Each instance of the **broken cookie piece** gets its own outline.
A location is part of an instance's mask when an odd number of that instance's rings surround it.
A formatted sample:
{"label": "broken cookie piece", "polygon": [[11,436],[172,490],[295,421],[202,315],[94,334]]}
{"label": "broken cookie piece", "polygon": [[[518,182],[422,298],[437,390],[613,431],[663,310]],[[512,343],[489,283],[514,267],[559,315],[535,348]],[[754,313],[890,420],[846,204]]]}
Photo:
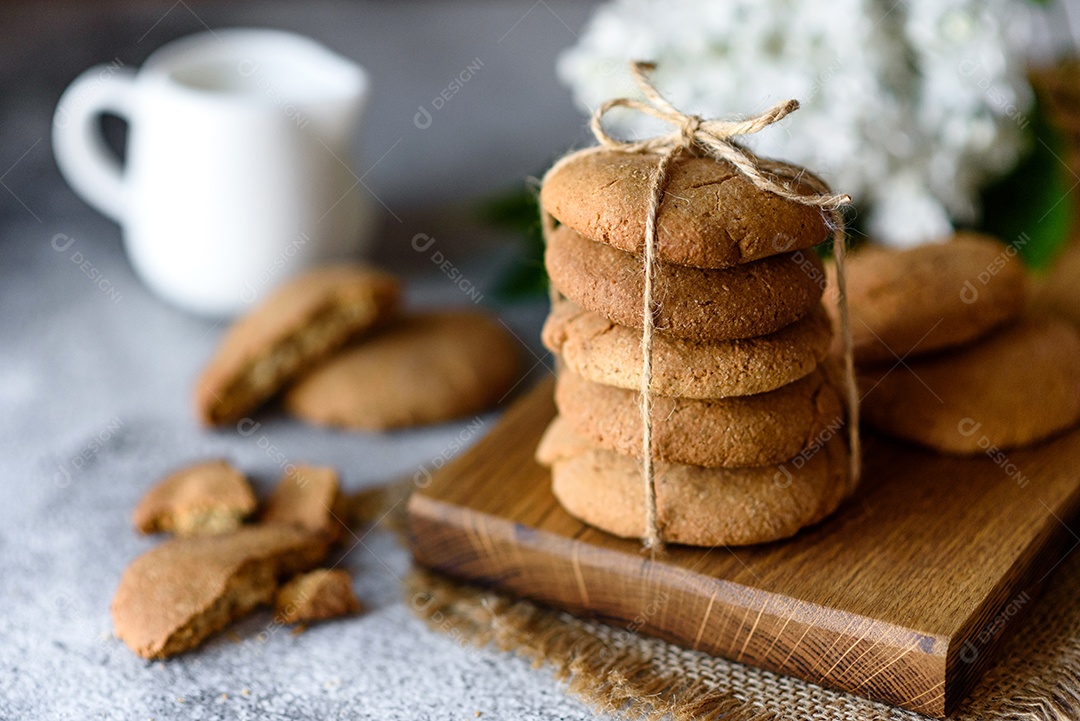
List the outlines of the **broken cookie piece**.
{"label": "broken cookie piece", "polygon": [[329,619],[357,613],[361,611],[361,605],[353,590],[351,579],[347,571],[340,569],[318,569],[293,578],[279,589],[275,599],[275,621],[288,624]]}
{"label": "broken cookie piece", "polygon": [[329,542],[336,540],[345,527],[335,512],[339,499],[339,485],[337,472],[333,468],[302,465],[296,465],[288,468],[267,502],[260,519],[263,524],[285,524],[317,535]]}
{"label": "broken cookie piece", "polygon": [[327,549],[326,541],[300,529],[282,525],[245,527],[228,534],[172,539],[138,557],[125,570],[110,607],[116,635],[138,655],[145,658],[166,658],[196,647],[205,639],[258,606],[272,602],[280,579],[315,567],[324,559]]}
{"label": "broken cookie piece", "polygon": [[181,536],[225,533],[237,529],[245,518],[256,509],[256,500],[251,488],[244,476],[226,461],[221,459],[203,462],[175,471],[150,489],[143,497],[133,513],[133,521],[136,529],[143,533],[174,533]]}

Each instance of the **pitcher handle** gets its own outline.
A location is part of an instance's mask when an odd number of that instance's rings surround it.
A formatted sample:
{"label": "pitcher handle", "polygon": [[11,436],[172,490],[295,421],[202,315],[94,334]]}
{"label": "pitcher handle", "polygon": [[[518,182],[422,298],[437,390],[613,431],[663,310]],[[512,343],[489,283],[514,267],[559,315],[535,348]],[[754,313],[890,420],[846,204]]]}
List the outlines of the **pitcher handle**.
{"label": "pitcher handle", "polygon": [[54,114],[52,138],[55,157],[61,173],[77,194],[102,213],[119,222],[123,217],[126,205],[127,189],[120,160],[107,145],[101,131],[99,119],[103,113],[114,113],[130,123],[135,74],[134,70],[108,65],[99,65],[84,72],[63,92]]}

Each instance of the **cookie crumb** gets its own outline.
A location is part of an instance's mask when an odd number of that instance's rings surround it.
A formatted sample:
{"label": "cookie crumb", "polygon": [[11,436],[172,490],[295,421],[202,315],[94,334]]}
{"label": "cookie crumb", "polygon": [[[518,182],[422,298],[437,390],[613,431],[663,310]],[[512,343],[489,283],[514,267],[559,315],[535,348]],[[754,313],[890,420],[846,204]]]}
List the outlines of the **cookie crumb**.
{"label": "cookie crumb", "polygon": [[361,609],[361,605],[352,588],[352,582],[348,572],[342,569],[318,569],[294,578],[280,588],[275,598],[275,618],[282,623],[293,623],[322,620],[358,613]]}

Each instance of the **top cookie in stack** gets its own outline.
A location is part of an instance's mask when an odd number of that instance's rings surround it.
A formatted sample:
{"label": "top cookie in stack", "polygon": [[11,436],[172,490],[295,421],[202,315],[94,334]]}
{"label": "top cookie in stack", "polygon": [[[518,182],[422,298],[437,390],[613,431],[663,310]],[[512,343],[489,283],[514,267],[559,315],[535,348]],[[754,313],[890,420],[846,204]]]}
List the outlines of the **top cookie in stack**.
{"label": "top cookie in stack", "polygon": [[[829,514],[849,492],[847,449],[839,432],[844,407],[830,368],[822,365],[833,335],[820,303],[826,276],[813,247],[830,235],[821,211],[760,190],[725,161],[683,155],[670,165],[658,214],[654,294],[652,442],[660,535],[664,541],[707,546],[763,542],[785,537]],[[641,537],[644,531],[644,490],[640,482],[643,427],[639,408],[642,350],[645,226],[657,164],[653,155],[598,150],[566,161],[548,175],[541,192],[541,205],[561,224],[548,234],[545,262],[553,286],[566,298],[556,301],[543,333],[544,344],[561,359],[556,399],[560,414],[539,448],[538,459],[552,467],[554,492],[570,513],[616,535]]]}

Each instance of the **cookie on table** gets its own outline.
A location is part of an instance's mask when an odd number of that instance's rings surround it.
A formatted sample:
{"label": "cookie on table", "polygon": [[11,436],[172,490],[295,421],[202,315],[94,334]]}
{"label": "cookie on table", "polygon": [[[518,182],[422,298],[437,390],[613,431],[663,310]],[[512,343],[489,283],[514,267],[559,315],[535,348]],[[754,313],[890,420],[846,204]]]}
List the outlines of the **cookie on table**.
{"label": "cookie on table", "polygon": [[266,524],[283,524],[293,526],[331,541],[337,540],[345,528],[345,523],[336,511],[340,494],[338,474],[334,468],[303,465],[288,467],[267,501],[260,517],[260,522]]}
{"label": "cookie on table", "polygon": [[[989,236],[966,232],[956,234],[947,242],[900,250],[868,246],[851,254],[846,265],[847,291],[855,358],[858,364],[893,363],[899,358],[913,357],[966,343],[1019,316],[1025,308],[1027,277],[1021,260],[1009,252],[1003,243]],[[825,303],[835,318],[836,286],[830,281]],[[838,351],[840,341],[838,336],[833,342]]]}
{"label": "cookie on table", "polygon": [[290,381],[354,337],[380,324],[396,312],[399,294],[399,283],[392,275],[366,266],[342,266],[321,267],[288,281],[276,290],[262,303],[230,328],[212,359],[197,382],[194,391],[196,409],[201,422],[210,425],[222,425],[240,420],[280,390]]}
{"label": "cookie on table", "polygon": [[[830,515],[853,490],[848,477],[848,452],[842,433],[837,433],[800,457],[802,462],[746,468],[708,468],[659,462],[654,465],[658,529],[665,542],[699,546],[746,545],[784,539]],[[639,460],[595,446],[575,434],[562,418],[556,418],[545,434],[537,451],[537,461],[551,468],[553,493],[565,509],[583,522],[620,537],[640,538],[645,534],[642,470]]]}
{"label": "cookie on table", "polygon": [[366,430],[383,430],[442,422],[483,411],[500,402],[521,378],[521,360],[516,339],[490,315],[478,311],[461,310],[409,314],[379,333],[345,349],[308,374],[285,394],[285,407],[297,417],[316,424]]}
{"label": "cookie on table", "polygon": [[1060,319],[1027,317],[972,344],[907,362],[904,366],[860,369],[859,378],[864,396],[861,407],[865,422],[880,431],[936,450],[958,454],[980,454],[992,446],[1007,449],[1033,443],[1074,425],[1080,417],[1080,336],[1073,327]]}
{"label": "cookie on table", "polygon": [[[815,440],[840,431],[845,417],[839,394],[821,369],[797,381],[767,393],[710,400],[700,400],[655,396],[652,400],[652,446],[654,459],[681,464],[711,467],[761,466],[780,463],[793,458]],[[639,458],[642,453],[642,427],[639,392],[589,382],[564,369],[557,378],[555,396],[556,404],[563,419],[576,433],[600,447]]]}
{"label": "cookie on table", "polygon": [[[769,335],[739,340],[698,342],[658,334],[654,336],[651,389],[658,395],[699,399],[709,399],[748,395],[770,391],[805,377],[827,356],[832,336],[832,328],[826,312],[820,306],[805,317]],[[591,382],[633,390],[639,389],[642,365],[641,332],[612,322],[597,314],[581,309],[569,300],[557,299],[544,325],[542,339],[546,347],[559,357],[567,369]]]}
{"label": "cookie on table", "polygon": [[[671,164],[657,221],[657,257],[667,262],[702,268],[723,268],[781,253],[805,249],[824,241],[830,233],[820,209],[801,205],[757,188],[727,161],[696,157],[680,157]],[[632,253],[643,253],[646,217],[651,198],[650,184],[657,170],[657,156],[601,151],[582,156],[561,166],[546,178],[540,197],[544,209],[562,223],[589,238]],[[808,194],[813,192],[805,183],[794,187]]]}
{"label": "cookie on table", "polygon": [[275,599],[275,620],[280,623],[292,624],[304,622],[325,620],[359,613],[363,609],[353,590],[350,574],[344,569],[317,569],[292,578],[278,590]]}
{"label": "cookie on table", "polygon": [[1031,308],[1034,312],[1050,314],[1064,318],[1080,329],[1080,283],[1076,283],[1080,275],[1080,244],[1070,243],[1061,252],[1047,273],[1032,278]]}
{"label": "cookie on table", "polygon": [[[658,262],[654,278],[655,324],[657,331],[679,338],[705,342],[752,337],[773,333],[807,315],[817,306],[826,282],[822,263],[814,251],[796,251],[719,270],[706,270]],[[618,324],[641,329],[643,322],[644,263],[642,257],[584,237],[567,226],[559,226],[549,236],[544,260],[552,283],[567,299]]]}
{"label": "cookie on table", "polygon": [[326,555],[327,545],[308,532],[283,525],[248,526],[226,534],[171,539],[136,558],[124,571],[111,605],[115,634],[138,655],[145,658],[166,658],[196,647],[205,639],[258,606],[272,603],[279,579],[317,566]]}
{"label": "cookie on table", "polygon": [[175,471],[146,492],[134,510],[133,519],[136,529],[143,533],[172,533],[180,535],[216,534],[234,530],[256,509],[257,501],[245,476],[223,459],[200,463]]}

